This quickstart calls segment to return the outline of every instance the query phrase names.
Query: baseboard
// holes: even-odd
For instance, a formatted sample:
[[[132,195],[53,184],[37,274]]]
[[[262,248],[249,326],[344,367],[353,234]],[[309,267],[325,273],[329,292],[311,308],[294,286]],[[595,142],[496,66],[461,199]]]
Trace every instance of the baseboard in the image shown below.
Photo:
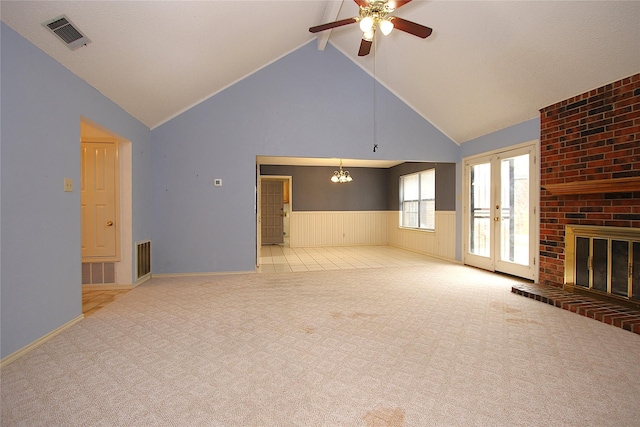
[[[132,288],[134,288],[146,282],[152,278],[152,274],[148,274],[140,278],[134,283],[133,282]]]
[[[186,277],[209,276],[229,275],[248,274],[254,274],[257,272],[254,270],[247,271],[239,271],[217,272],[208,272],[186,273],[177,273],[153,274],[153,277],[158,278]]]
[[[19,350],[4,358],[0,362],[0,368],[3,368],[14,361],[43,344],[57,335],[84,319],[84,315],[82,314],[45,335],[28,345]]]
[[[390,244],[387,246],[403,250],[410,252],[419,254],[444,261],[450,262],[456,264],[463,265],[464,263],[462,261],[446,257],[433,254],[404,247]]]
[[[139,279],[133,284],[88,284],[82,285],[82,291],[95,290],[131,290],[144,283],[152,278],[151,274],[149,274]]]
[[[128,290],[133,289],[134,285],[130,284],[86,284],[81,286],[83,291],[94,290]]]

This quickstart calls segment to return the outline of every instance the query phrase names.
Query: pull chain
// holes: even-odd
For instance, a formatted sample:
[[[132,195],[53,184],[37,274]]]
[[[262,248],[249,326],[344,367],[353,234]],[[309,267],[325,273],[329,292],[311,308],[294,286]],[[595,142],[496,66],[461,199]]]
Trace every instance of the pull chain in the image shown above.
[[[376,34],[374,31],[373,44],[373,151],[375,152],[378,147],[377,140],[377,101],[376,78],[376,56],[377,44],[375,40]]]

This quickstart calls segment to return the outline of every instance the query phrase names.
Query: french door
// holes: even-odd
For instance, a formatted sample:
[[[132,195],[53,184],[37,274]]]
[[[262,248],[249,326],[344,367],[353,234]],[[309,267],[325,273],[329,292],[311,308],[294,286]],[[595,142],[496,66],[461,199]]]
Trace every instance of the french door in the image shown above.
[[[538,174],[536,168],[536,144],[501,152],[471,158],[464,160],[464,239],[464,260],[466,264],[492,271],[498,271],[533,280],[537,279],[536,253],[537,241],[537,203]]]

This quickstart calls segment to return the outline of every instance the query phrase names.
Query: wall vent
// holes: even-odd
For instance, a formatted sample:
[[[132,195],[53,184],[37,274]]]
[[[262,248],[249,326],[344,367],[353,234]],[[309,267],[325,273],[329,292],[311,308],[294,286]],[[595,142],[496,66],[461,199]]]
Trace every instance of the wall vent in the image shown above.
[[[43,23],[43,25],[60,38],[63,43],[72,50],[75,50],[91,42],[89,38],[84,35],[69,19],[65,14],[61,16]]]
[[[90,262],[86,263],[82,263],[82,284],[115,284],[115,263],[111,262]]]
[[[147,276],[151,275],[151,240],[136,242],[136,279],[138,280]]]

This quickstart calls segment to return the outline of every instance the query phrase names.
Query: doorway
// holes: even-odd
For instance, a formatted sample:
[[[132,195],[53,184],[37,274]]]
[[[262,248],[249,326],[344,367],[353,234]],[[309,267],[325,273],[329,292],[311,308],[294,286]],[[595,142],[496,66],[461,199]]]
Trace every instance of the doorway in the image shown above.
[[[80,129],[81,174],[80,179],[81,203],[81,226],[82,245],[81,249],[82,285],[85,289],[94,287],[105,288],[132,288],[133,252],[130,242],[132,241],[131,198],[132,169],[131,162],[131,142],[85,118],[81,118]],[[86,189],[90,183],[97,191],[87,198]]]
[[[284,186],[282,181],[270,179],[263,179],[261,189],[261,233],[262,245],[279,244],[284,244],[284,197]]]
[[[537,213],[538,197],[537,144],[531,143],[504,151],[491,153],[464,159],[464,213],[463,217],[464,231],[464,263],[487,270],[506,273],[531,280],[537,280],[536,251],[538,236],[538,226]]]
[[[258,261],[256,265],[260,266],[259,262],[261,247],[265,245],[279,245],[285,247],[290,247],[290,224],[292,200],[291,180],[291,176],[259,176],[257,191],[257,254]]]

